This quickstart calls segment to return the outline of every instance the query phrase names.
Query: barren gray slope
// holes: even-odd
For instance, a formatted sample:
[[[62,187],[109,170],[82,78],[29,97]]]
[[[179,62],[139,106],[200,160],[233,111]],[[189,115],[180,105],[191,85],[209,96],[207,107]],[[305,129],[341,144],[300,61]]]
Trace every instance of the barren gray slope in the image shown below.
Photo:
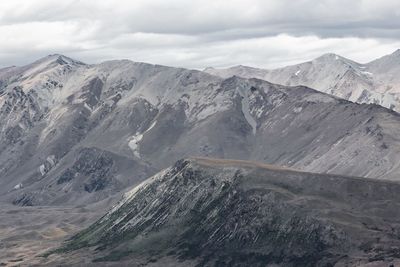
[[[326,54],[311,61],[291,66],[269,70],[260,69],[243,66],[237,66],[226,69],[221,69],[207,68],[205,71],[212,74],[227,78],[235,75],[247,78],[260,78],[275,83],[286,85],[302,85],[358,103],[374,103],[400,112],[400,79],[398,74],[400,70],[400,49],[391,54],[366,64],[361,64],[350,60],[335,54]]]
[[[119,261],[135,263],[137,259],[147,259],[150,264],[162,266],[164,257],[174,258],[177,263],[187,260],[195,260],[201,266],[277,266],[340,266],[365,266],[369,263],[387,267],[391,263],[400,263],[400,206],[400,183],[369,179],[307,173],[251,162],[202,158],[179,161],[173,166],[164,170],[127,193],[123,199],[98,221],[69,240],[56,256],[49,256],[48,261],[62,262],[66,264],[78,264],[93,258],[99,265],[111,261]],[[73,260],[69,255],[70,251],[74,253]]]
[[[98,65],[86,65],[60,55],[51,56],[25,67],[13,69],[14,74],[5,76],[0,97],[0,198],[18,205],[58,204],[63,205],[95,202],[138,183],[159,170],[168,166],[179,158],[191,156],[206,156],[252,160],[289,166],[303,170],[399,180],[400,146],[399,138],[400,118],[398,114],[375,105],[359,105],[327,95],[305,87],[289,87],[272,84],[261,80],[236,78],[224,79],[198,71],[132,62],[127,60],[106,62]]]

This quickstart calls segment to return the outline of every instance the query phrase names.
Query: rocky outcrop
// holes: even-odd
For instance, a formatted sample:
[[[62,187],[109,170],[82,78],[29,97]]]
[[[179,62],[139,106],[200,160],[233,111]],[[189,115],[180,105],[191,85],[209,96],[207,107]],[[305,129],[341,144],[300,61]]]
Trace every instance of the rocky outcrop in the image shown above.
[[[148,258],[155,264],[164,257],[173,257],[177,261],[194,260],[201,266],[351,266],[371,262],[388,265],[394,259],[400,257],[400,213],[398,208],[400,184],[375,180],[298,172],[273,166],[249,162],[209,159],[179,160],[175,165],[157,174],[126,194],[122,200],[98,221],[72,238],[57,252],[62,253],[92,251],[90,257],[98,262],[116,261],[133,262],[135,258]],[[97,248],[88,250],[88,246]]]

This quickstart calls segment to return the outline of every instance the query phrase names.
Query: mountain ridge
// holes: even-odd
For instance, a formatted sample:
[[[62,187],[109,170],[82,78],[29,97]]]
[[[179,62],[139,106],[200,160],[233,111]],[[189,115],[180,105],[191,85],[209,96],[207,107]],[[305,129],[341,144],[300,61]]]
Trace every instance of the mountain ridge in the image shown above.
[[[0,77],[3,92],[0,96],[0,149],[1,200],[21,205],[78,205],[93,202],[110,196],[140,182],[147,177],[168,166],[180,158],[192,156],[245,159],[286,166],[304,171],[323,172],[397,180],[400,167],[398,161],[400,148],[397,135],[400,115],[377,105],[357,104],[302,86],[293,87],[275,84],[263,80],[234,77],[225,79],[199,71],[122,60],[105,62],[98,65],[64,64],[39,64],[44,71],[36,71],[37,64],[32,68],[24,67],[16,74],[4,79]],[[51,58],[51,63],[58,59],[57,55]]]
[[[67,241],[58,253],[80,253],[90,251],[86,256],[101,265],[111,261],[134,262],[138,259],[162,264],[164,257],[169,256],[180,262],[194,261],[203,266],[213,266],[218,263],[233,266],[253,265],[262,266],[269,264],[276,266],[356,266],[360,264],[390,264],[397,260],[400,243],[391,231],[398,231],[398,211],[394,212],[397,207],[399,183],[374,180],[355,179],[346,177],[297,172],[250,162],[241,161],[242,167],[234,160],[200,158],[180,160],[125,194],[124,198],[99,220]],[[384,206],[379,204],[382,200],[386,201]],[[162,242],[166,237],[170,241]]]
[[[354,102],[363,103],[375,103],[394,110],[399,111],[400,95],[400,81],[395,74],[400,70],[400,59],[397,51],[391,54],[364,64],[359,63],[332,53],[325,54],[310,61],[290,66],[273,69],[261,69],[243,66],[236,66],[225,69],[205,69],[206,72],[226,78],[233,75],[249,78],[253,77],[263,79],[275,83],[294,86],[299,85],[307,86]]]

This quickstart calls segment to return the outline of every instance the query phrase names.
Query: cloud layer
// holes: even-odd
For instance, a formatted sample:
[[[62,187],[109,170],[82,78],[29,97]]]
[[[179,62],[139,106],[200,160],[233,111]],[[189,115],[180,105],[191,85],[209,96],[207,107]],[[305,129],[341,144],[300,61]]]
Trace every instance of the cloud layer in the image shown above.
[[[132,60],[199,69],[209,66],[221,67],[239,64],[243,64],[261,67],[275,67],[296,63],[316,57],[323,53],[334,52],[358,61],[365,62],[393,51],[400,47],[400,2],[392,0],[345,0],[229,0],[204,0],[200,1],[172,0],[137,0],[133,1],[111,0],[66,0],[62,1],[46,0],[14,0],[0,2],[0,66],[25,64],[42,56],[53,53],[61,53],[90,63],[94,63],[110,59],[127,58]]]

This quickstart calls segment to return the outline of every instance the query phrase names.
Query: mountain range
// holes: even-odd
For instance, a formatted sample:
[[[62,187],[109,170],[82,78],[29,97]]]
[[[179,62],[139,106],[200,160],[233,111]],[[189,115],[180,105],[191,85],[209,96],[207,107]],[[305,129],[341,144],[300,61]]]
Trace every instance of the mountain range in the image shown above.
[[[390,54],[365,64],[362,64],[332,53],[325,54],[313,60],[291,66],[269,70],[249,67],[240,65],[225,69],[206,68],[205,72],[227,78],[235,75],[247,78],[257,78],[284,85],[292,86],[303,85],[353,102],[362,103],[373,103],[378,104],[393,110],[400,111],[400,78],[398,74],[400,71],[400,49]]]
[[[302,86],[286,86],[273,84],[263,80],[234,77],[224,79],[199,71],[133,62],[126,60],[105,62],[97,65],[88,65],[61,55],[52,55],[23,67],[13,67],[1,71],[0,119],[1,123],[0,156],[0,198],[18,205],[81,204],[97,201],[138,183],[181,158],[195,156],[251,160],[296,168],[300,170],[398,180],[400,168],[399,114],[377,105],[360,105]]]
[[[400,257],[397,202],[400,177],[400,115],[397,111],[398,92],[396,70],[400,63],[400,52],[395,53],[364,65],[330,54],[307,63],[270,71],[239,66],[224,70],[208,69],[200,71],[122,60],[107,61],[99,64],[88,64],[57,54],[45,57],[25,66],[0,69],[0,204],[0,237],[0,265],[24,264],[53,265],[103,265],[132,266],[133,261],[144,265],[264,266],[345,266],[371,262],[390,263]],[[54,250],[67,237],[71,238],[59,248]],[[17,214],[24,214],[26,219],[23,223]]]

